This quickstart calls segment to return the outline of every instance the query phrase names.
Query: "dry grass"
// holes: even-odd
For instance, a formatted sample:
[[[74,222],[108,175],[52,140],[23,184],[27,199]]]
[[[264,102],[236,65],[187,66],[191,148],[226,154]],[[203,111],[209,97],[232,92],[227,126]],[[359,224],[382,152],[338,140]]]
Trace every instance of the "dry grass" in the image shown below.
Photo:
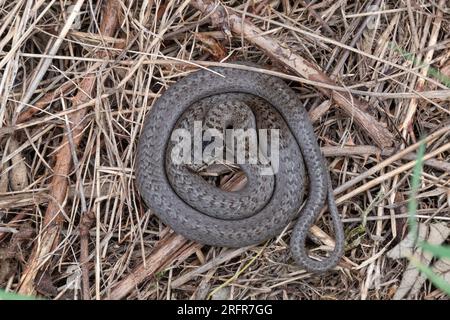
[[[143,262],[155,271],[124,295],[130,299],[157,299],[206,298],[217,291],[231,299],[389,299],[394,295],[407,262],[390,260],[383,254],[406,235],[406,202],[410,188],[409,180],[417,146],[400,152],[423,136],[444,128],[427,144],[428,159],[419,192],[419,216],[423,222],[450,221],[450,129],[449,84],[450,66],[450,9],[445,1],[404,0],[344,1],[315,1],[306,9],[304,1],[233,1],[223,2],[280,43],[318,66],[337,83],[327,85],[304,79],[286,69],[273,55],[269,56],[246,38],[236,34],[230,38],[186,1],[55,1],[0,0],[0,223],[0,287],[28,293],[30,288],[51,298],[108,298],[120,282]],[[316,120],[314,126],[328,160],[347,236],[347,250],[340,266],[325,275],[308,274],[294,265],[289,253],[290,226],[279,237],[259,246],[234,250],[194,245],[173,236],[145,206],[134,187],[134,165],[137,141],[145,114],[163,90],[198,66],[220,60],[225,63],[241,60],[252,61],[284,75]],[[393,150],[378,149],[368,134],[320,91],[322,87],[346,90],[369,104],[366,113],[384,124],[393,135]],[[61,162],[70,166],[60,180],[69,187],[55,200],[55,165],[63,150],[68,152]],[[118,29],[102,29],[106,14],[102,7],[113,2],[119,7]],[[419,299],[445,298],[443,294],[427,283],[420,292]],[[47,252],[42,251],[43,238],[54,235]],[[81,15],[72,14],[69,4],[80,5]],[[379,3],[379,9],[367,14],[367,6]],[[316,223],[327,231],[326,216]],[[56,211],[49,222],[49,203]],[[405,53],[415,54],[415,64]],[[82,281],[89,284],[82,294]],[[326,243],[331,239],[325,234],[321,239]],[[355,149],[342,149],[343,146],[359,146]]]

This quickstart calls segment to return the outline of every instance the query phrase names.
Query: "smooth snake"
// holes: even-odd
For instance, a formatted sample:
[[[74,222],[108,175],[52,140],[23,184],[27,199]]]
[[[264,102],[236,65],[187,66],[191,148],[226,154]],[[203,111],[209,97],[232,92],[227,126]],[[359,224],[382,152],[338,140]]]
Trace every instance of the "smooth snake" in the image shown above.
[[[146,117],[137,149],[136,168],[137,186],[145,202],[163,222],[187,238],[208,245],[230,247],[241,247],[260,243],[279,234],[292,219],[299,217],[292,232],[290,246],[293,258],[301,266],[310,271],[317,272],[328,270],[336,265],[343,253],[344,239],[343,227],[333,197],[330,179],[312,126],[305,109],[299,102],[297,94],[281,79],[258,72],[222,67],[215,67],[194,72],[169,87],[156,101]],[[242,120],[243,115],[254,115],[245,125],[268,129],[280,129],[279,170],[274,176],[263,176],[256,173],[254,165],[240,165],[248,180],[243,189],[233,192],[227,192],[211,185],[185,165],[173,164],[170,156],[173,145],[171,138],[173,128],[187,128],[192,125],[192,121],[219,118],[218,125],[226,125],[227,120],[233,125]],[[308,232],[323,208],[326,202],[335,234],[335,248],[327,257],[320,260],[309,257],[306,246]],[[306,180],[305,167],[309,183],[309,196],[302,207]]]

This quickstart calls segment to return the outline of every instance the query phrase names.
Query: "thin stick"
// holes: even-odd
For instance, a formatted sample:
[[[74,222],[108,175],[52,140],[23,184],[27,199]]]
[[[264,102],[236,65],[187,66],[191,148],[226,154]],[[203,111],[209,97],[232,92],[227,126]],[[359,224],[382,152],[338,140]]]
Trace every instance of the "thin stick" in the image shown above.
[[[36,73],[20,103],[17,109],[15,116],[16,118],[13,118],[13,124],[24,106],[28,103],[35,91],[43,77],[46,73],[53,59],[48,58],[44,58],[40,61],[40,65]],[[72,11],[67,20],[58,37],[48,51],[48,55],[52,56],[56,54],[60,47],[68,32],[72,26],[77,16],[80,12],[81,7],[85,0],[78,0],[75,4]]]
[[[95,215],[93,211],[89,211],[84,214],[80,223],[79,232],[80,230],[80,264],[82,272],[82,294],[83,300],[90,300],[89,270],[89,265],[88,267],[89,259],[89,251],[88,247],[89,243],[89,231],[92,225],[95,220]]]
[[[400,173],[410,169],[416,164],[417,160],[414,160],[389,172],[378,177],[357,188],[354,190],[335,200],[337,204],[339,204],[363,192],[368,190],[373,187]],[[447,143],[439,148],[425,155],[423,159],[426,160],[430,159],[441,153],[450,149],[450,143]]]
[[[362,174],[345,183],[334,190],[335,195],[342,193],[363,180],[377,172],[383,168],[398,160],[400,160],[404,155],[408,154],[417,149],[422,141],[420,141],[402,150],[396,154],[389,158],[383,161],[377,165],[366,171]],[[450,126],[447,126],[431,134],[426,138],[424,139],[423,143],[429,143],[433,141],[449,131],[450,131]]]

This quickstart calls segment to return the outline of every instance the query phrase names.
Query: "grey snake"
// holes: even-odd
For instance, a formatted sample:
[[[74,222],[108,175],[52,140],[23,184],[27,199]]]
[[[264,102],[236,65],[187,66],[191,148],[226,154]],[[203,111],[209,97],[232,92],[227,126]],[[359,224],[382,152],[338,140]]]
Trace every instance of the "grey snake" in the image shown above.
[[[190,74],[169,87],[156,101],[146,117],[138,144],[136,162],[136,176],[137,186],[146,204],[162,221],[178,233],[194,241],[208,245],[230,247],[241,247],[260,243],[281,233],[288,223],[298,216],[291,237],[290,247],[293,259],[301,266],[310,271],[317,272],[328,270],[336,265],[343,253],[344,235],[342,223],[333,197],[330,178],[313,129],[305,109],[299,102],[297,94],[281,79],[258,72],[231,68],[213,67],[213,71],[201,70]],[[190,125],[194,119],[203,119],[213,105],[229,107],[235,113],[242,109],[244,114],[254,114],[252,125],[259,127],[280,129],[279,170],[273,177],[256,175],[251,166],[241,166],[249,180],[242,190],[227,192],[210,185],[186,166],[172,163],[169,155],[172,147],[171,135],[174,128]],[[326,203],[335,234],[335,246],[333,251],[320,260],[309,257],[306,247],[306,239],[309,231]],[[309,196],[302,208],[306,180],[308,182]],[[242,120],[242,114],[233,118]],[[225,108],[221,116],[228,115]],[[230,105],[239,105],[234,110]]]

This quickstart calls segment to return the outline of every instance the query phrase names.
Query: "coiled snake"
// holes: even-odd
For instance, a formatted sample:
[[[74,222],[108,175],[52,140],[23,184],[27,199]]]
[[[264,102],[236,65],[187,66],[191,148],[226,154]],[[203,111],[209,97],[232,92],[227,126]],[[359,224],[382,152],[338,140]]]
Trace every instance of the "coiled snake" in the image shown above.
[[[336,265],[343,252],[344,236],[342,224],[334,201],[328,172],[325,165],[311,124],[304,108],[299,102],[295,92],[279,78],[256,72],[231,68],[213,67],[213,71],[201,70],[190,74],[167,89],[154,104],[146,118],[138,145],[136,163],[137,185],[144,200],[163,222],[187,238],[208,245],[231,247],[241,247],[259,243],[280,233],[292,219],[299,215],[291,236],[291,253],[297,263],[308,270],[316,272],[328,270]],[[191,125],[193,120],[202,119],[211,107],[237,105],[240,107],[228,111],[244,110],[244,114],[253,113],[257,128],[280,129],[279,169],[274,176],[257,175],[250,165],[241,166],[249,180],[243,189],[235,192],[227,192],[210,185],[186,166],[172,163],[170,154],[173,147],[171,136],[174,129]],[[308,232],[325,205],[325,200],[332,219],[336,245],[331,253],[320,261],[309,257],[305,245]],[[305,180],[305,166],[309,182],[309,196],[302,209]],[[228,112],[224,109],[222,116],[226,117]],[[242,119],[242,115],[237,115],[233,119]]]

